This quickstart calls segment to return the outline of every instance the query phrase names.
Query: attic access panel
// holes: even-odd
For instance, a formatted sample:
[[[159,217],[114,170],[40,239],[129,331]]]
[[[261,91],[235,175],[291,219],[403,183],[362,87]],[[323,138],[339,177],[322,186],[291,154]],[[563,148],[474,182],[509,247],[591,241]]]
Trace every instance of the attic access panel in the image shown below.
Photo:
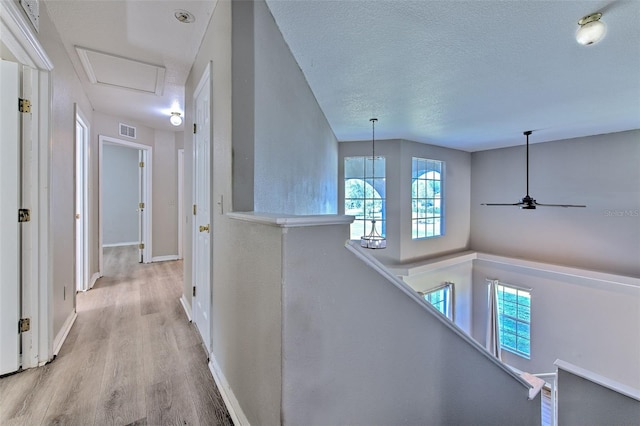
[[[98,84],[155,94],[159,96],[163,94],[166,67],[147,63],[85,48],[76,46],[76,50],[89,80],[93,84]]]

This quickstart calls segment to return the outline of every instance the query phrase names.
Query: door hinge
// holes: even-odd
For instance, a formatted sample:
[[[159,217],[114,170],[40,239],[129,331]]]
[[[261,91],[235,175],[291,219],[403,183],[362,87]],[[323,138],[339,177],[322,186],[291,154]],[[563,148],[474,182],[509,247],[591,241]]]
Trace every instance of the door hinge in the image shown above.
[[[193,125],[193,133],[196,134],[197,132],[197,126],[195,122]]]
[[[146,208],[145,207],[145,203],[141,202],[139,204],[139,208],[142,209]]]
[[[29,100],[25,99],[19,98],[19,112],[24,113],[30,113],[31,111],[31,104]]]
[[[30,318],[22,318],[21,320],[20,318],[18,325],[19,333],[21,333],[26,332],[30,330]]]
[[[193,206],[193,214],[195,217],[197,210],[196,204],[195,203]]]
[[[194,285],[193,288],[192,293],[193,297],[196,297],[196,288]]]
[[[20,223],[25,222],[29,222],[30,220],[30,209],[19,209],[18,214],[18,222]]]
[[[144,166],[144,162],[140,162],[139,165],[140,168],[143,168]]]
[[[144,243],[141,243],[138,245],[139,249],[144,249],[145,247]]]

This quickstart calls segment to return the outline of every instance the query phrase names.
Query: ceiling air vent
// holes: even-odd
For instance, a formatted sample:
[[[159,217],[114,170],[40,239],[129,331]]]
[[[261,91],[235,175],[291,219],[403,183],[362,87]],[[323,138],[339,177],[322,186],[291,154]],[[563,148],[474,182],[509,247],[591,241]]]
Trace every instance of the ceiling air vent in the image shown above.
[[[123,136],[128,137],[134,139],[136,138],[136,128],[122,123],[120,123],[119,128],[119,132],[120,136]]]

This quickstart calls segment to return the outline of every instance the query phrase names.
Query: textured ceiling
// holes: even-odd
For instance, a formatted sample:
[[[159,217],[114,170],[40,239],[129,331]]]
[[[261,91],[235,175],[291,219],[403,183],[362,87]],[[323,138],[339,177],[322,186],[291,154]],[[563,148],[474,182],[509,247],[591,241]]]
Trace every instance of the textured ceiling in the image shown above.
[[[401,138],[471,151],[522,144],[524,130],[535,130],[531,143],[640,128],[640,1],[386,1],[266,0],[273,15],[339,141],[370,139],[370,117],[380,118],[375,132],[380,139]],[[147,1],[135,0],[53,0],[45,3],[95,110],[134,119],[152,127],[176,130],[167,123],[171,109],[184,109],[184,85],[216,1],[164,0]],[[79,46],[167,68],[162,96],[89,83],[74,46]],[[577,45],[574,35],[579,17],[600,10],[609,32],[601,43],[588,47]],[[173,16],[175,9],[187,9],[197,17],[194,24],[179,24]]]
[[[523,130],[534,130],[531,143],[640,128],[640,1],[351,1],[267,0],[268,6],[308,81],[337,138],[342,141],[368,139],[371,135],[369,118],[377,116],[376,136],[381,139],[400,138],[471,151],[524,144]],[[581,46],[575,40],[578,18],[599,10],[609,30],[604,40],[593,46]]]
[[[168,123],[171,110],[184,111],[184,85],[217,1],[165,0],[107,0],[103,1],[95,0],[55,0],[46,2],[46,7],[57,29],[86,92],[95,110],[102,112],[135,120],[156,129],[177,130]],[[91,84],[82,65],[75,46],[79,46],[89,49],[166,68],[162,95],[97,84]],[[190,24],[178,22],[173,15],[176,9],[185,9],[195,15],[196,21]],[[124,69],[115,63],[113,69],[109,69],[108,64],[100,71],[112,76],[124,73]]]

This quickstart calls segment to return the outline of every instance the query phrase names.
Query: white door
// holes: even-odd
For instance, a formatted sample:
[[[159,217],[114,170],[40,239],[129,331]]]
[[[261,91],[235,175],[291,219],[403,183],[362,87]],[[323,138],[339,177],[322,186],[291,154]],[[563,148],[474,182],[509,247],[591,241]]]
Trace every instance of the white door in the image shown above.
[[[138,262],[143,264],[144,258],[144,210],[146,206],[144,202],[145,198],[145,188],[144,181],[145,173],[144,174],[145,159],[144,150],[139,150],[138,153],[139,162],[138,173],[139,204],[137,209],[138,213]]]
[[[86,152],[89,140],[88,133],[88,126],[78,113],[76,113],[76,171],[75,175],[76,183],[76,212],[75,217],[76,221],[75,230],[76,239],[75,244],[76,255],[75,259],[76,269],[76,291],[84,291],[88,289],[88,277],[87,252],[88,248],[86,243],[87,239],[87,195],[86,180],[87,169]]]
[[[18,323],[20,316],[20,228],[18,221],[18,211],[20,204],[20,146],[19,131],[20,119],[17,105],[20,85],[18,64],[2,60],[0,64],[0,137],[0,198],[2,205],[0,212],[0,369],[0,375],[18,370],[19,366],[20,337],[18,331]]]
[[[210,113],[210,72],[208,66],[195,92],[195,115],[196,131],[194,135],[194,192],[193,196],[194,204],[193,239],[194,243],[193,256],[193,269],[192,273],[194,289],[192,303],[194,320],[208,351],[211,350],[210,322],[211,298],[211,285],[210,272],[211,250],[210,244],[211,240],[210,179],[210,148],[211,136]]]

